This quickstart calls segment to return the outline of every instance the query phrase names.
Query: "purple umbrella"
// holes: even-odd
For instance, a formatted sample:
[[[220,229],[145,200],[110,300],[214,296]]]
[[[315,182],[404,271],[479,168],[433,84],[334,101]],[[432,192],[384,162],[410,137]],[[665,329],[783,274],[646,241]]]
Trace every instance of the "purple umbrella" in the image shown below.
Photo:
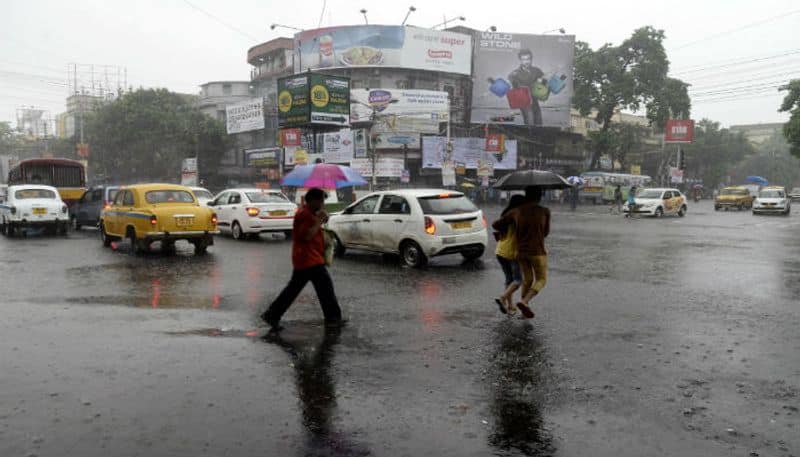
[[[297,166],[281,180],[281,185],[292,187],[330,189],[340,189],[338,188],[366,185],[367,181],[359,174],[350,167],[340,165],[320,163],[322,164],[304,165]]]

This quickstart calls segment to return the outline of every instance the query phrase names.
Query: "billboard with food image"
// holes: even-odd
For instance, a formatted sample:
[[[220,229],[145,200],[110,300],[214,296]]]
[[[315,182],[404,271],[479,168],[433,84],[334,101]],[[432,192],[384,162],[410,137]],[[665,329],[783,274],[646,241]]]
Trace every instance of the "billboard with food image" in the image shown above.
[[[471,74],[472,40],[471,35],[412,27],[375,25],[359,25],[322,28],[300,32],[295,35],[295,49],[294,70],[299,73],[311,69],[359,67],[395,67],[447,72],[467,75]]]
[[[475,36],[474,60],[475,64],[471,119],[472,123],[485,123],[570,128],[570,108],[573,88],[574,35],[535,35],[494,32],[478,32]]]

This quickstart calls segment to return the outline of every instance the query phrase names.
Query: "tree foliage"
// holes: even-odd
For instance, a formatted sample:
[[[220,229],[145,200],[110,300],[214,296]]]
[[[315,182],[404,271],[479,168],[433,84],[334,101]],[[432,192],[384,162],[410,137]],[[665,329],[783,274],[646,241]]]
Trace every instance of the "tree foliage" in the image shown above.
[[[635,30],[632,35],[617,46],[606,44],[594,51],[587,43],[577,41],[575,52],[574,84],[575,88],[573,103],[583,116],[588,116],[596,109],[596,120],[604,131],[611,129],[613,118],[618,109],[636,111],[644,108],[651,124],[662,128],[668,118],[688,116],[691,106],[686,84],[679,80],[668,77],[669,63],[663,44],[664,31],[647,26]],[[595,168],[600,156],[609,151],[605,149],[595,149],[590,167]],[[609,146],[610,142],[599,142],[601,148]]]
[[[644,142],[644,138],[650,133],[648,128],[637,124],[625,123],[614,123],[606,130],[593,131],[589,133],[591,147],[595,150],[603,150],[608,154],[612,164],[612,171],[616,162],[620,162],[621,170],[628,170],[634,155],[640,152]]]
[[[741,161],[753,155],[755,151],[742,132],[735,132],[720,127],[720,123],[705,119],[701,119],[695,126],[693,143],[683,146],[686,155],[687,177],[697,179],[701,179],[706,188],[715,188],[724,183],[726,179]]]
[[[124,94],[111,103],[102,106],[87,116],[85,129],[87,141],[91,148],[91,164],[95,173],[104,175],[109,181],[130,182],[140,180],[175,180],[180,174],[181,163],[184,158],[197,156],[201,173],[216,169],[229,140],[223,124],[199,111],[186,96],[163,89],[141,89]]]
[[[788,85],[781,87],[780,91],[789,91],[785,97],[779,110],[781,112],[789,112],[791,116],[789,121],[783,126],[783,133],[790,146],[791,154],[800,158],[800,79],[796,79],[791,81]]]

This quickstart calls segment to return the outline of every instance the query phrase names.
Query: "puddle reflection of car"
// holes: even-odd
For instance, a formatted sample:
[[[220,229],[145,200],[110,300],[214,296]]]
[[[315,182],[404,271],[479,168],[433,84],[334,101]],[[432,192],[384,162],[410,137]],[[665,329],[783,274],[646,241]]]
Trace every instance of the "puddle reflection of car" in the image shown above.
[[[752,208],[754,198],[748,188],[737,186],[723,188],[715,199],[714,206],[715,210],[734,208],[740,210]]]
[[[670,188],[648,188],[638,192],[635,197],[635,203],[636,207],[633,212],[635,214],[640,214],[659,218],[665,215],[677,215],[683,218],[687,212],[687,199],[678,189]],[[627,201],[623,206],[623,212],[630,213],[630,209]]]
[[[396,190],[372,193],[366,196],[339,213],[332,215],[327,226],[335,235],[335,253],[340,256],[348,249],[353,249],[400,255],[405,264],[412,267],[420,267],[426,264],[430,257],[452,254],[461,254],[466,260],[477,259],[483,255],[487,241],[486,221],[481,211],[460,192],[445,190]]]
[[[791,201],[784,187],[774,186],[770,186],[762,189],[754,201],[752,210],[753,214],[781,214],[786,215],[790,214],[791,206]]]
[[[0,231],[7,236],[13,236],[18,233],[24,234],[26,229],[44,228],[48,234],[66,234],[68,225],[69,217],[68,207],[61,199],[55,187],[39,185],[13,185],[8,187],[6,199],[0,206]]]
[[[210,208],[198,206],[194,196],[188,187],[169,184],[142,184],[120,188],[111,206],[101,212],[100,231],[104,246],[109,247],[114,240],[129,239],[131,253],[146,252],[154,241],[162,241],[162,250],[169,251],[173,249],[176,241],[185,239],[194,245],[196,254],[204,254],[209,246],[213,245],[213,234],[217,234],[216,221],[217,217]]]
[[[292,203],[281,191],[253,188],[251,189],[231,189],[223,191],[212,201],[207,204],[216,212],[219,219],[218,224],[221,232],[230,233],[234,239],[240,240],[250,236],[257,236],[261,233],[284,233],[288,239],[291,235],[297,205]]]

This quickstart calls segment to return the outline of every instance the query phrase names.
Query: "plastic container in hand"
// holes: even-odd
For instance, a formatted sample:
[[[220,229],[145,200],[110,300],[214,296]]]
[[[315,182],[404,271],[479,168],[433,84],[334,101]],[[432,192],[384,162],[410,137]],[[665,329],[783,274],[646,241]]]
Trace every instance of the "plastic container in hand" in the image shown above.
[[[547,84],[549,89],[552,94],[557,94],[563,90],[566,85],[566,81],[567,77],[566,74],[556,75],[555,74],[550,77]]]
[[[495,79],[489,78],[488,80],[490,84],[489,91],[495,95],[499,97],[504,97],[508,92],[511,88],[511,85],[507,81],[502,78]]]
[[[526,108],[532,104],[532,100],[529,87],[519,87],[514,89],[509,90],[506,95],[510,108],[515,109],[522,109]]]

